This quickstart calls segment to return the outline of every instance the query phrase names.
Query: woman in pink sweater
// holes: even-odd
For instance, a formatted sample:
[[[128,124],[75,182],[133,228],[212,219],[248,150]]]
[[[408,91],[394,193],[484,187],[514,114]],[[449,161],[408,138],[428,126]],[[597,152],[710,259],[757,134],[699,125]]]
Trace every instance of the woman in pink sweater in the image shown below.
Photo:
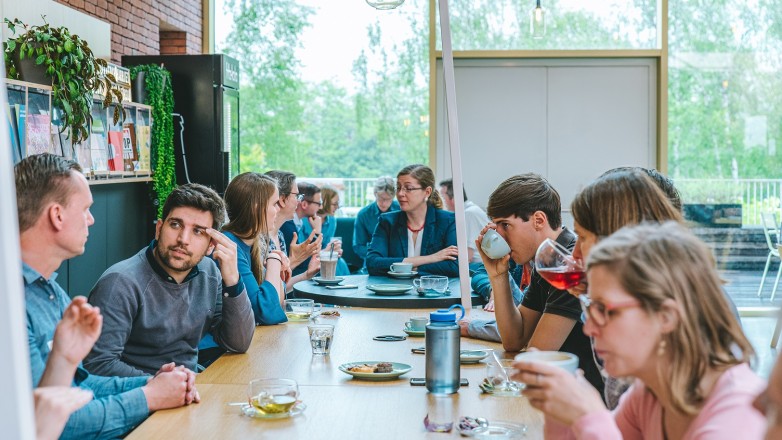
[[[529,385],[525,392],[532,405],[546,414],[546,438],[613,439],[759,439],[765,431],[765,419],[752,408],[752,401],[765,384],[749,368],[748,363],[754,352],[726,301],[710,250],[690,232],[677,223],[670,222],[660,225],[641,225],[621,229],[592,248],[587,261],[589,295],[580,296],[587,317],[583,332],[594,338],[595,353],[603,359],[606,372],[615,377],[635,377],[635,381],[612,414],[606,409],[599,394],[581,377],[573,376],[558,368],[538,363],[518,362],[513,365],[520,371],[514,378]]]

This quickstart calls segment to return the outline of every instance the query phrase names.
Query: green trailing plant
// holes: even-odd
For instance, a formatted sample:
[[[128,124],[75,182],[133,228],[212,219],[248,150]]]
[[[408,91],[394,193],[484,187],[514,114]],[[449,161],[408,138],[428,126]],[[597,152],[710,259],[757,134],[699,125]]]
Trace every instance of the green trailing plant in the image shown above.
[[[174,103],[170,72],[158,65],[150,64],[130,67],[131,80],[134,80],[140,71],[146,73],[144,78],[146,93],[145,104],[152,107],[153,123],[151,134],[151,148],[150,155],[153,172],[153,189],[158,218],[161,218],[163,205],[167,197],[176,186],[174,147],[173,117]]]
[[[20,35],[11,37],[3,43],[4,59],[9,79],[19,79],[19,63],[26,59],[46,70],[44,74],[52,79],[52,98],[54,107],[63,110],[63,123],[60,128],[60,133],[68,130],[71,143],[76,144],[87,139],[89,135],[89,126],[92,122],[91,109],[95,93],[103,95],[102,101],[104,108],[114,104],[114,124],[124,120],[125,112],[121,104],[122,96],[114,76],[101,70],[107,67],[107,62],[94,56],[86,41],[71,32],[65,27],[54,27],[45,22],[44,16],[44,25],[28,25],[17,19],[4,21],[14,36],[19,28],[23,31]]]

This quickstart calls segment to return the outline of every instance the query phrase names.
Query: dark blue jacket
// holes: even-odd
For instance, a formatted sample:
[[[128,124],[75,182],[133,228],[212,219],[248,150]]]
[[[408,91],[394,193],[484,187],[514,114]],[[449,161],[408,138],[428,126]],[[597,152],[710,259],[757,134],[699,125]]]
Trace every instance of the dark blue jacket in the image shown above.
[[[370,275],[386,275],[392,263],[400,262],[407,257],[408,248],[407,219],[406,213],[401,211],[382,213],[372,237],[367,255],[366,265]],[[421,256],[431,255],[451,245],[457,246],[455,226],[455,217],[453,213],[435,208],[429,204],[427,211],[422,239]],[[417,270],[422,274],[445,275],[451,277],[458,277],[458,260],[446,260],[440,262],[419,266]]]

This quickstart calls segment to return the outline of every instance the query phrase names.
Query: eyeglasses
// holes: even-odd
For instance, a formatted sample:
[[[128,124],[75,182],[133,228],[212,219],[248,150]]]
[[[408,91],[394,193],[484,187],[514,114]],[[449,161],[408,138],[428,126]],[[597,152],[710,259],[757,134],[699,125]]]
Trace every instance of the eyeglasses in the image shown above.
[[[293,195],[297,196],[295,197],[297,202],[301,202],[304,198],[304,195],[297,192],[296,193],[292,192],[288,194],[290,195],[288,196]]]
[[[283,208],[282,203],[281,204],[282,199],[278,199],[275,203],[275,205],[278,209],[282,209]]]
[[[397,187],[396,190],[397,193],[410,193],[410,192],[423,189],[423,187]]]
[[[307,203],[317,204],[319,207],[323,205],[323,203],[307,199],[305,199],[303,200],[309,202]]]
[[[636,307],[641,307],[641,303],[635,299],[622,302],[612,303],[605,303],[598,301],[593,301],[588,295],[582,294],[579,298],[582,310],[582,321],[586,322],[587,317],[593,321],[597,326],[602,327],[606,325],[611,316],[612,311]]]

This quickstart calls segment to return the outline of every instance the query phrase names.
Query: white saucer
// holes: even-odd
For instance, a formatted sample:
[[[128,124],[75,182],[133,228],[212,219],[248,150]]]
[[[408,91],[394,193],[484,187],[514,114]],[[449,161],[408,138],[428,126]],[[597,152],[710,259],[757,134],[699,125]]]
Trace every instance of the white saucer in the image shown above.
[[[406,279],[413,278],[418,275],[418,271],[404,272],[398,272],[388,271],[388,276],[393,278],[402,279]]]

